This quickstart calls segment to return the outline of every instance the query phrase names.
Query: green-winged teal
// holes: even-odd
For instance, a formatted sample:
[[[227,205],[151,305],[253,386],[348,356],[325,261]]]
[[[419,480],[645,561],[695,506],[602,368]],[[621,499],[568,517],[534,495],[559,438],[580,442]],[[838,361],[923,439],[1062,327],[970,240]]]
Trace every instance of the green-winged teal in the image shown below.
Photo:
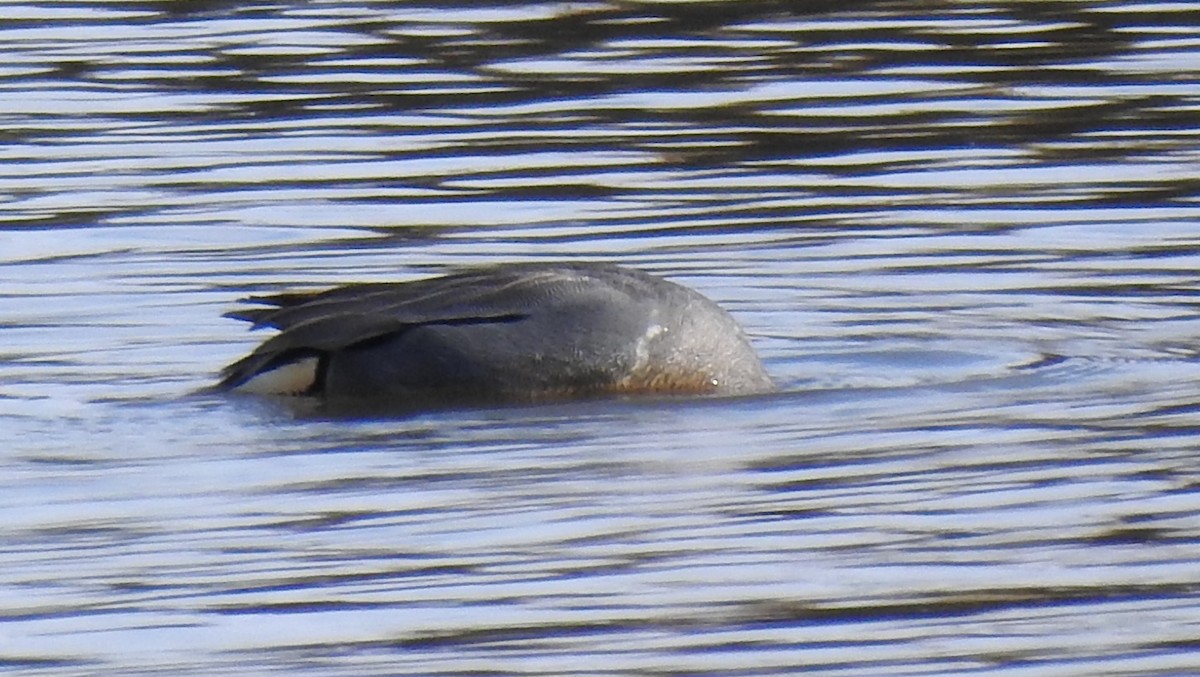
[[[284,294],[247,300],[267,307],[238,310],[227,316],[281,330],[250,354],[225,368],[218,388],[266,394],[299,395],[415,406],[437,403],[539,401],[610,394],[671,393],[734,395],[768,392],[775,388],[740,327],[725,310],[695,291],[643,272],[600,263],[503,264],[411,282],[355,284],[316,293]]]

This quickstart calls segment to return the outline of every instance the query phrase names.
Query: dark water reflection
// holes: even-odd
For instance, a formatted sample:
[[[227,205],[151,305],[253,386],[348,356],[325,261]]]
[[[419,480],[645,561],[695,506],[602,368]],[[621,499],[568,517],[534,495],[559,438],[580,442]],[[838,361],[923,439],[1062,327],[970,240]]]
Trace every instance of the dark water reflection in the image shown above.
[[[677,3],[53,3],[8,5],[0,32],[0,197],[0,428],[9,442],[0,452],[0,665],[16,674],[303,672],[334,674],[1049,674],[1187,674],[1195,670],[1198,625],[1197,320],[1200,15],[1186,2],[794,3],[744,1]],[[738,401],[609,402],[355,419],[305,416],[271,405],[191,395],[256,339],[218,316],[243,294],[358,280],[403,279],[488,261],[573,258],[616,260],[665,274],[722,301],[746,324],[785,393]]]

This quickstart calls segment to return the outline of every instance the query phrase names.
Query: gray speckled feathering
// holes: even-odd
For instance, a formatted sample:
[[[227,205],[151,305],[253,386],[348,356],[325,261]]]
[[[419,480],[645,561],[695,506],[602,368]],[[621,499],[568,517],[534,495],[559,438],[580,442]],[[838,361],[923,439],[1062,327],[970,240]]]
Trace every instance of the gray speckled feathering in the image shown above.
[[[266,306],[235,311],[226,316],[281,330],[247,356],[224,368],[218,388],[268,394],[321,396],[328,399],[352,398],[411,406],[433,403],[539,401],[608,394],[671,393],[734,395],[768,392],[775,388],[741,329],[728,313],[697,292],[643,272],[594,262],[555,264],[507,264],[411,282],[348,285],[323,292],[245,299]]]

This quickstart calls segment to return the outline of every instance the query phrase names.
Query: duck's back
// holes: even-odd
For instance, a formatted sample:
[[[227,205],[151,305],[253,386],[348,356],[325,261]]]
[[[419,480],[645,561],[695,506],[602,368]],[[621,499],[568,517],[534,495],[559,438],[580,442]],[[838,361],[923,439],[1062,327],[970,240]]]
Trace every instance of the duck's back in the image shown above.
[[[253,300],[270,306],[230,314],[281,331],[251,354],[226,368],[221,386],[259,392],[306,394],[420,405],[425,402],[538,400],[609,393],[669,392],[739,394],[769,391],[774,388],[740,328],[724,310],[692,290],[642,272],[607,264],[510,264],[406,283],[350,285],[315,294],[292,294]]]

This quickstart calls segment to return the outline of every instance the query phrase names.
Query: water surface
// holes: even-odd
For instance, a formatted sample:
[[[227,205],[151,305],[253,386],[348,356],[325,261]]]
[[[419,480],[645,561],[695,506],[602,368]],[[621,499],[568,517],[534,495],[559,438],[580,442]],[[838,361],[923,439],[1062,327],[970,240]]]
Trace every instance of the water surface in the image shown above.
[[[0,664],[15,674],[759,674],[1186,674],[1195,670],[1200,619],[1200,479],[1196,471],[1198,332],[1200,21],[1190,2],[892,3],[855,7],[742,1],[680,3],[168,3],[10,4],[0,33],[0,200],[0,519]],[[746,326],[783,392],[744,400],[594,402],[353,419],[305,416],[271,403],[194,394],[262,337],[220,316],[244,295],[349,282],[410,279],[496,261],[610,260],[660,273],[722,302]]]

